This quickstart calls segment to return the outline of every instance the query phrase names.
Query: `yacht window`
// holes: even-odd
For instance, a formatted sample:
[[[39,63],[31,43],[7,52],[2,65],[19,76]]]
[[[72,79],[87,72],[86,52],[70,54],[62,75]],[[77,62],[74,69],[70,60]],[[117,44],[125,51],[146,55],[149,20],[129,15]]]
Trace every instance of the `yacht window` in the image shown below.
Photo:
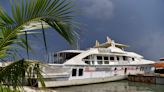
[[[92,65],[94,65],[94,61],[92,61]]]
[[[88,56],[83,59],[89,59],[89,56]]]
[[[110,60],[114,60],[114,57],[112,56],[111,55]]]
[[[109,60],[107,56],[104,56],[104,60]]]
[[[118,55],[117,57],[117,61],[121,60],[120,59]]]
[[[72,58],[78,55],[80,53],[65,53],[65,59],[67,60]]]
[[[144,67],[140,67],[140,71],[143,71],[144,69]]]
[[[79,76],[83,76],[83,69],[79,69]]]
[[[123,60],[126,61],[128,58],[125,56],[123,56]]]
[[[104,61],[104,64],[109,64],[109,61]]]
[[[102,60],[102,56],[97,56],[97,60]]]
[[[97,61],[98,64],[102,64],[102,61]]]
[[[134,57],[133,59],[132,57],[132,61],[135,61]]]
[[[53,62],[60,64],[64,63],[65,61],[70,59],[78,55],[79,54],[81,53],[77,53],[65,52],[60,52],[62,53],[58,53],[54,54],[55,61]]]
[[[72,69],[72,76],[76,76],[77,69]]]
[[[90,64],[90,61],[85,61],[86,64]]]

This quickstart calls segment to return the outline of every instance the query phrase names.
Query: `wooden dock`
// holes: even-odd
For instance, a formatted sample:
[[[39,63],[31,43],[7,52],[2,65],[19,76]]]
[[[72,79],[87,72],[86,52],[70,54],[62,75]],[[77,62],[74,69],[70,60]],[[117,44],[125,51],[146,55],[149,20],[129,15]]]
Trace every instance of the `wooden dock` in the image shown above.
[[[160,84],[164,85],[164,75],[160,74],[138,74],[136,75],[128,75],[128,79],[129,81],[140,82],[147,83],[156,84]]]

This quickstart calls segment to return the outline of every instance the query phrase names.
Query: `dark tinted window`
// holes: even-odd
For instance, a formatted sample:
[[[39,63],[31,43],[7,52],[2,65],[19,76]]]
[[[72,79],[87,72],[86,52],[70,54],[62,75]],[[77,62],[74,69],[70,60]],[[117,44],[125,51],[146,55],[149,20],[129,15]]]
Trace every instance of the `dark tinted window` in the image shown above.
[[[117,59],[119,62],[120,59],[117,55]]]
[[[132,62],[133,61],[136,59],[132,58]]]
[[[112,56],[111,55],[110,60],[114,60],[114,57]]]
[[[83,76],[83,69],[79,69],[79,76]]]
[[[90,61],[85,61],[86,64],[90,64]]]
[[[72,76],[76,76],[77,69],[72,69]]]
[[[127,58],[126,56],[123,56],[123,59],[124,61],[128,59]]]
[[[108,57],[106,56],[105,55],[104,60],[108,60]]]
[[[97,60],[102,60],[102,56],[97,56]]]
[[[102,61],[97,61],[98,64],[102,64]]]
[[[104,61],[104,64],[109,64],[109,61]]]
[[[89,59],[89,56],[88,56],[83,59]]]
[[[93,60],[92,62],[93,66],[95,64]]]

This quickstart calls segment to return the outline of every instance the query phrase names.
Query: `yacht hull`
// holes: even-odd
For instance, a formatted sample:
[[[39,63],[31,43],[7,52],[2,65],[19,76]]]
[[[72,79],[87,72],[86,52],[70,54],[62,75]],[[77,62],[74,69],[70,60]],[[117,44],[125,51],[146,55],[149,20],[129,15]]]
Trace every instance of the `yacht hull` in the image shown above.
[[[54,81],[50,79],[52,81],[45,81],[46,88],[47,87],[57,87],[70,86],[81,85],[92,84],[99,83],[108,82],[122,80],[127,78],[127,75],[119,75],[115,76],[108,77],[98,78],[93,78],[79,79],[70,80],[60,81]],[[38,87],[41,87],[41,83],[39,81],[38,83]]]

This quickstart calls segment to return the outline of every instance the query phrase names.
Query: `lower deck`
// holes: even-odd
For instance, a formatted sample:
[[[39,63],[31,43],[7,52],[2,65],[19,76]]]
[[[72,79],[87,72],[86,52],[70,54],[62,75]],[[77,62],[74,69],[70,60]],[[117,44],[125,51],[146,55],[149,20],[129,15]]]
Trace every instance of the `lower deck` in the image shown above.
[[[43,74],[44,79],[47,87],[56,87],[63,86],[76,85],[87,84],[94,83],[105,82],[118,80],[123,79],[125,79],[125,75],[126,76],[130,74],[142,74],[146,72],[151,72],[152,68],[152,66],[150,65],[131,65],[113,66],[78,66],[64,66],[48,65],[48,66],[43,68],[43,71],[47,74]],[[114,79],[115,78],[117,79]]]

